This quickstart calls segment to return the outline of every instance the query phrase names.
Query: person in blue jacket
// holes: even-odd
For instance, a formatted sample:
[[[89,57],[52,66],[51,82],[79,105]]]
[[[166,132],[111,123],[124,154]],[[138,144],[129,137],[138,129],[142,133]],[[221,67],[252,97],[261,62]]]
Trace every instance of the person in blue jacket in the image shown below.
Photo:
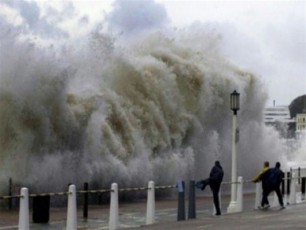
[[[277,195],[281,209],[285,208],[283,201],[283,198],[280,190],[280,186],[282,181],[284,177],[284,173],[280,168],[280,164],[281,163],[277,162],[274,168],[270,169],[270,172],[268,177],[268,181],[270,189],[269,193],[270,192],[275,191],[275,192]]]

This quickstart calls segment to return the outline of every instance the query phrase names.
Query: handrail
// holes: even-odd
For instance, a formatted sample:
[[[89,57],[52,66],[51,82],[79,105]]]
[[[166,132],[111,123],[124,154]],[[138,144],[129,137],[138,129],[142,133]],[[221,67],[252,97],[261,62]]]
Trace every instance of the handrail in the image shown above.
[[[57,193],[52,192],[50,193],[43,193],[33,194],[29,194],[29,197],[34,198],[32,197],[45,196],[58,196],[67,195],[70,193],[68,192],[55,192]],[[84,194],[104,193],[111,192],[111,190],[109,189],[101,189],[99,190],[84,190],[76,191],[76,193]],[[119,192],[138,191],[143,191],[148,189],[148,187],[136,187],[132,188],[126,188],[118,189]],[[0,200],[16,198],[20,198],[23,196],[19,195],[3,195],[5,196],[0,196]],[[155,186],[155,189],[168,189],[175,188],[178,186],[176,185],[162,185],[160,186]],[[306,177],[296,176],[294,177],[289,177],[282,179],[284,180],[288,180],[305,178]],[[224,185],[235,184],[240,184],[241,182],[236,181],[234,182],[223,182],[220,184]],[[250,179],[246,180],[245,180],[241,183],[250,183],[253,181]]]

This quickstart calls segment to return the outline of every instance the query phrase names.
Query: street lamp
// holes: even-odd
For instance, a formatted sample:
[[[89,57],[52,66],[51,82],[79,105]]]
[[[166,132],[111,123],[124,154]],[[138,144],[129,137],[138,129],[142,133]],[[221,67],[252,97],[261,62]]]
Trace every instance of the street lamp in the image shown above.
[[[232,133],[232,164],[231,185],[231,199],[230,203],[228,207],[228,213],[238,212],[237,199],[237,162],[236,149],[236,145],[238,141],[238,132],[239,132],[237,128],[237,111],[239,110],[240,104],[239,99],[240,101],[240,95],[235,89],[234,92],[230,94],[230,103],[231,109],[233,112]]]

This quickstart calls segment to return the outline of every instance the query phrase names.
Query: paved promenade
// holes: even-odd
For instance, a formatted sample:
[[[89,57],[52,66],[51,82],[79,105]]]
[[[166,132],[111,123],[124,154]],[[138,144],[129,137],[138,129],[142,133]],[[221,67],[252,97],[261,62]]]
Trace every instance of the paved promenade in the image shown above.
[[[271,230],[286,229],[291,230],[306,229],[306,203],[288,206],[286,207],[288,208],[281,210],[278,208],[271,208],[265,211],[261,210],[246,211],[239,213],[229,214],[225,214],[220,216],[204,215],[198,215],[197,219],[176,222],[158,223],[151,225],[143,226],[136,228],[129,228],[129,230],[140,230],[144,229],[149,230],[162,230],[166,229],[171,230],[192,230],[201,229],[234,230],[241,229],[254,230],[258,230],[262,229]]]
[[[293,205],[288,205],[283,211],[276,207],[265,211],[261,210],[254,210],[254,195],[246,195],[244,198],[244,211],[240,213],[226,214],[227,206],[229,202],[229,197],[222,197],[222,208],[223,214],[220,216],[213,216],[213,206],[211,197],[198,197],[196,203],[196,219],[187,219],[188,207],[188,201],[186,200],[186,221],[177,221],[177,199],[164,199],[156,201],[156,223],[151,225],[145,225],[146,202],[142,201],[130,203],[119,203],[119,213],[120,229],[138,230],[145,229],[151,230],[178,229],[186,230],[203,229],[289,229],[306,229],[306,202]],[[108,229],[109,211],[109,206],[104,205],[100,206],[90,206],[87,220],[82,218],[82,209],[78,209],[78,229],[85,230],[97,230]],[[50,219],[49,224],[33,224],[30,215],[30,230],[64,230],[66,222],[66,208],[50,208]],[[18,209],[8,211],[3,208],[0,211],[0,230],[18,230]]]

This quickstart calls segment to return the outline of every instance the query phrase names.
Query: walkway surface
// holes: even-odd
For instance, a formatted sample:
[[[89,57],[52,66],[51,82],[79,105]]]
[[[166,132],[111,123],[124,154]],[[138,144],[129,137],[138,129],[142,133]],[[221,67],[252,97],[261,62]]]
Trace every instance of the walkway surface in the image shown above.
[[[222,207],[223,215],[214,217],[213,212],[212,197],[203,197],[197,198],[196,205],[196,219],[187,219],[188,209],[188,200],[186,200],[186,220],[182,221],[177,221],[177,199],[168,199],[156,200],[156,223],[149,225],[145,225],[146,202],[142,201],[130,203],[119,203],[119,213],[120,229],[137,230],[146,229],[150,230],[179,229],[185,230],[206,229],[246,229],[250,230],[255,229],[306,229],[306,202],[286,206],[286,209],[280,211],[279,207],[274,207],[267,210],[254,210],[254,195],[244,196],[244,211],[240,213],[227,214],[226,210],[229,203],[229,197],[222,198]],[[109,208],[106,204],[101,206],[89,206],[88,219],[84,219],[81,207],[78,211],[78,229],[83,230],[97,230],[108,229]],[[66,208],[51,208],[49,224],[40,224],[32,223],[30,215],[30,230],[64,230],[66,223]],[[0,230],[9,229],[14,230],[18,230],[18,209],[10,210],[0,207]]]
[[[137,228],[131,228],[128,230],[139,230],[143,229],[150,230],[164,230],[168,229],[185,230],[208,229],[229,230],[246,229],[250,230],[257,229],[255,230],[262,229],[272,230],[285,229],[291,230],[300,229],[306,229],[306,203],[302,203],[304,204],[300,204],[289,206],[284,210],[280,210],[279,208],[271,208],[268,210],[259,210],[247,211],[239,213],[227,214],[219,216],[205,215],[198,215],[197,219],[176,222],[158,223],[151,225],[142,226]]]

